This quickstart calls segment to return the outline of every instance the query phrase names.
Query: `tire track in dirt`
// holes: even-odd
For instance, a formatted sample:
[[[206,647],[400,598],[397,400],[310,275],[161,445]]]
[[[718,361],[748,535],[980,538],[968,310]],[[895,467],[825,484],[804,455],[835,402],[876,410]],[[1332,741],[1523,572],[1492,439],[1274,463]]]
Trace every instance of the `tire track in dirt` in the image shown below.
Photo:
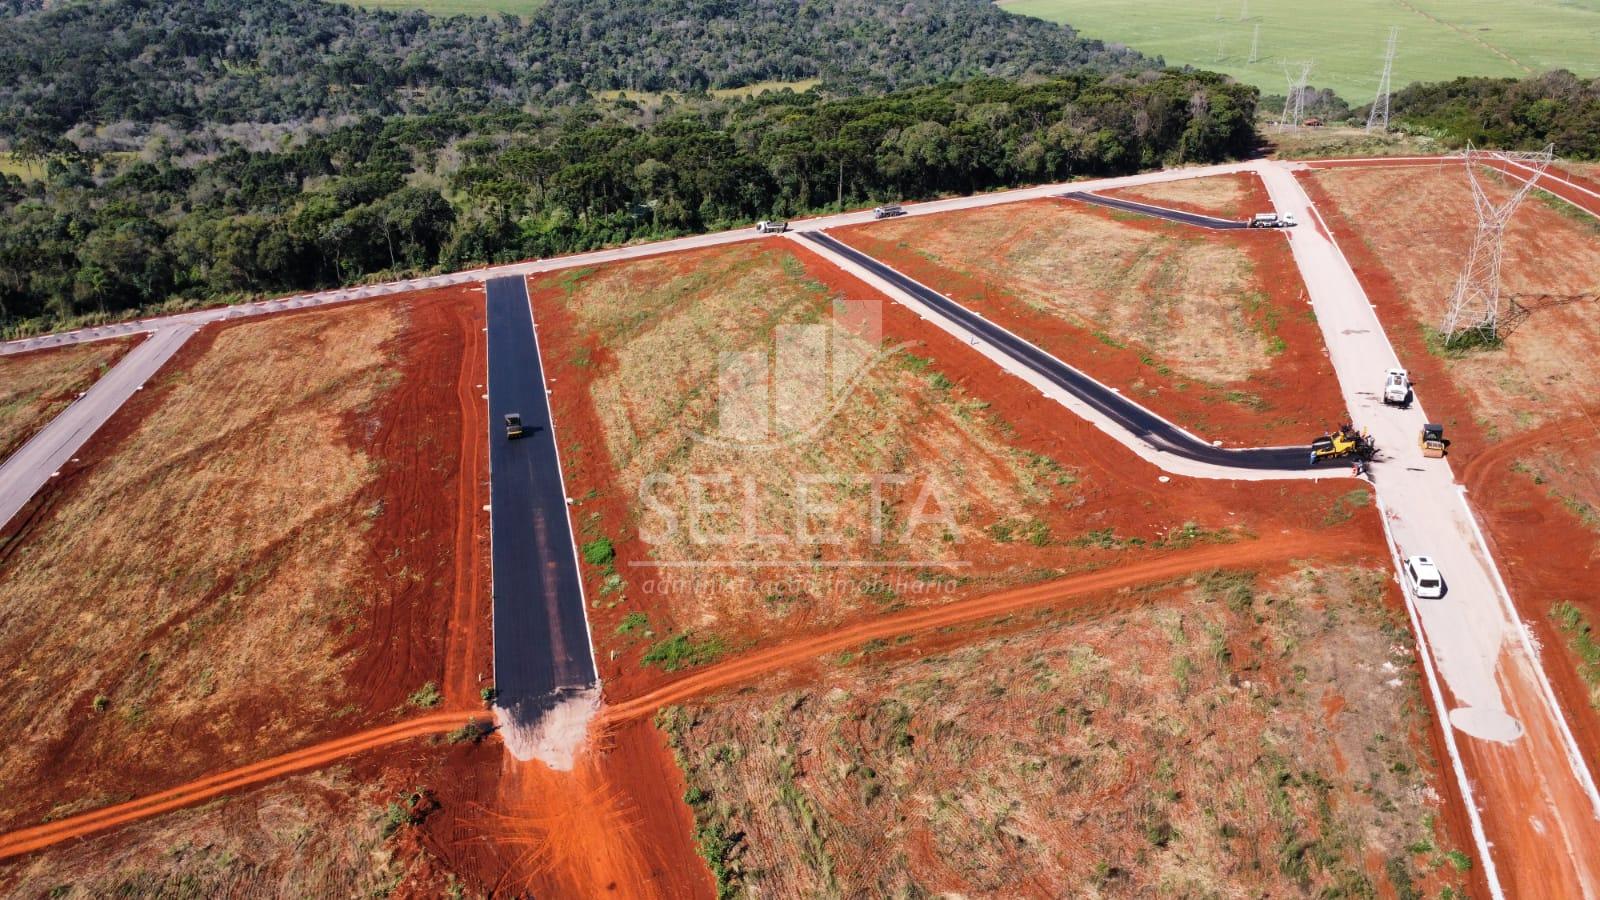
[[[470,664],[478,645],[480,620],[484,611],[480,606],[479,575],[481,567],[478,534],[487,528],[486,515],[480,510],[489,501],[484,488],[488,480],[485,426],[481,416],[486,408],[481,397],[487,386],[485,335],[480,324],[483,319],[483,309],[480,303],[464,329],[467,339],[457,380],[457,398],[462,419],[460,447],[460,470],[455,541],[453,600],[447,635],[445,661],[445,694],[461,704],[475,700],[477,681]]]
[[[1373,551],[1369,543],[1357,536],[1300,532],[1262,538],[1243,544],[1225,544],[1178,552],[1127,565],[988,595],[929,609],[912,610],[832,632],[811,636],[730,660],[699,671],[646,694],[605,706],[600,714],[603,725],[610,726],[653,714],[659,708],[754,680],[766,674],[865,643],[943,627],[956,626],[1109,591],[1186,575],[1209,568],[1249,566],[1312,556],[1322,559]]]
[[[1583,411],[1578,414],[1545,425],[1515,436],[1493,445],[1480,453],[1464,468],[1460,479],[1470,492],[1484,486],[1486,479],[1507,459],[1533,446],[1576,435],[1581,432],[1591,432],[1600,437],[1600,426],[1595,419],[1600,412]]]
[[[479,718],[482,714],[461,709],[439,712],[344,737],[203,778],[152,795],[0,836],[0,860],[191,805],[272,779],[318,767],[356,753],[410,739],[451,731]]]

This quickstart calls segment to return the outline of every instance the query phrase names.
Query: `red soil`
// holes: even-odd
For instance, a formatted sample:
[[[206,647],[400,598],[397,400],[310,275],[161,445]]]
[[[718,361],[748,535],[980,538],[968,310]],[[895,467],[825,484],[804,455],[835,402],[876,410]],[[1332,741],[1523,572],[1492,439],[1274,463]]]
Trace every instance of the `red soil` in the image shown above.
[[[1175,371],[1166,375],[1140,358],[1148,353],[1139,346],[1111,347],[1087,330],[1049,312],[1032,308],[1009,293],[1003,283],[952,271],[895,242],[876,237],[870,224],[834,230],[841,239],[1023,336],[1065,362],[1124,392],[1137,392],[1139,401],[1164,417],[1208,439],[1236,446],[1300,444],[1346,418],[1345,407],[1317,325],[1307,313],[1308,299],[1283,236],[1266,230],[1209,232],[1159,220],[1127,217],[1104,208],[1079,204],[1083,213],[1115,220],[1118,227],[1157,233],[1179,228],[1185,236],[1238,246],[1248,255],[1267,302],[1249,317],[1259,325],[1275,317],[1275,331],[1288,348],[1267,366],[1239,383],[1204,386]],[[1235,389],[1266,399],[1271,407],[1257,413],[1226,398]],[[1270,202],[1258,178],[1246,180],[1248,208],[1270,208]],[[1018,215],[1026,215],[1030,205],[1075,202],[1062,200],[1042,200],[1016,204]],[[929,217],[927,228],[936,228],[940,217]]]
[[[482,341],[482,297],[457,288],[368,302],[409,304],[410,325],[384,349],[399,381],[358,428],[355,416],[347,420],[343,438],[378,464],[379,478],[360,495],[360,509],[383,504],[366,533],[369,575],[371,601],[358,621],[331,615],[327,627],[343,641],[336,652],[346,667],[345,687],[334,707],[348,704],[348,717],[299,724],[312,742],[393,721],[404,713],[406,697],[427,681],[442,682],[447,703],[454,708],[480,708],[475,675],[489,669],[488,595],[476,554],[487,539],[487,516],[481,512],[485,461],[469,456],[486,427],[481,406],[471,400],[483,378],[483,359],[466,351]],[[35,821],[54,805],[81,801],[80,775],[89,771],[109,776],[102,789],[111,796],[138,796],[178,785],[209,770],[250,762],[228,747],[250,746],[260,753],[283,753],[291,747],[262,745],[256,737],[264,723],[284,715],[270,696],[241,701],[227,721],[182,737],[206,768],[177,766],[159,771],[137,771],[114,758],[88,757],[71,733],[54,753],[53,779],[33,785],[26,803],[9,803],[7,818],[16,823]],[[79,484],[94,477],[97,462],[119,451],[114,441],[93,441],[9,524],[15,539],[6,550],[25,548],[30,535]],[[151,388],[136,394],[105,426],[105,435],[126,434],[163,401],[165,386],[153,380]],[[263,319],[253,318],[201,329],[162,370],[181,373],[204,353],[223,329],[258,326]],[[318,309],[275,314],[282,316],[317,316]],[[382,577],[404,568],[415,576],[407,579]],[[457,656],[447,680],[445,653]]]
[[[457,710],[436,713],[340,738],[231,770],[212,775],[124,803],[0,835],[0,859],[32,852],[52,845],[187,806],[297,772],[323,767],[337,760],[394,743],[457,729],[472,719],[472,714]]]
[[[936,629],[959,628],[1036,608],[1077,602],[1123,588],[1181,578],[1201,570],[1231,567],[1249,568],[1300,559],[1337,560],[1354,557],[1381,558],[1370,537],[1376,519],[1369,514],[1364,528],[1321,532],[1287,532],[1236,545],[1212,545],[1170,553],[1136,563],[962,601],[880,617],[845,628],[797,638],[777,646],[738,657],[687,674],[652,692],[607,705],[603,721],[610,726],[653,714],[660,707],[690,700],[722,689],[756,681],[765,675],[830,654],[860,647],[867,642],[923,633]],[[1119,603],[1142,603],[1138,596],[1128,596]]]

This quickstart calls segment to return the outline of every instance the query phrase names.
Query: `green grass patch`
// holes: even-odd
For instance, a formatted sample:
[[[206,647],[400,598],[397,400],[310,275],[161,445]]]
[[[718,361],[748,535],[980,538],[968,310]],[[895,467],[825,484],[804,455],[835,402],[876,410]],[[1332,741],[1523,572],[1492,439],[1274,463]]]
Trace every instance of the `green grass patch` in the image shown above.
[[[650,646],[640,659],[643,665],[656,666],[667,672],[704,665],[714,661],[728,651],[726,643],[719,635],[696,636],[692,631],[685,631],[663,639]]]
[[[1412,0],[1404,5],[1387,0],[1347,0],[1338,4],[1305,0],[1233,0],[1201,4],[1188,0],[1010,0],[1002,6],[1008,11],[1070,24],[1086,37],[1123,43],[1144,53],[1161,55],[1169,65],[1191,65],[1225,73],[1280,97],[1286,92],[1285,61],[1315,60],[1310,82],[1317,87],[1331,87],[1355,106],[1370,101],[1382,63],[1383,44],[1390,26],[1400,26],[1394,73],[1395,88],[1417,81],[1439,81],[1467,75],[1521,77],[1531,72],[1563,67],[1585,77],[1600,76],[1600,56],[1593,36],[1600,28],[1600,5],[1590,0],[1525,0],[1516,4],[1494,0]],[[1254,60],[1250,53],[1258,25],[1260,35]]]
[[[643,612],[636,611],[628,614],[615,629],[615,635],[625,635],[636,632],[644,633],[648,631],[648,615]]]
[[[1567,644],[1575,658],[1578,675],[1588,688],[1591,706],[1600,711],[1600,642],[1597,638],[1592,623],[1580,608],[1568,601],[1560,601],[1551,606],[1550,616],[1566,639]]]

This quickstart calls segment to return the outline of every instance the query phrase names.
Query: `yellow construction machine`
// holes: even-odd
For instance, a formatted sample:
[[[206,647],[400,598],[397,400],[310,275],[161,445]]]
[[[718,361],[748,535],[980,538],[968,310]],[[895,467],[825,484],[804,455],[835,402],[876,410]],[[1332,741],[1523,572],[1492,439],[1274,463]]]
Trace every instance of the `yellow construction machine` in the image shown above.
[[[1316,438],[1310,445],[1310,463],[1314,465],[1324,461],[1352,457],[1362,461],[1370,461],[1375,454],[1375,447],[1369,436],[1355,430],[1351,424],[1344,424],[1336,432]]]

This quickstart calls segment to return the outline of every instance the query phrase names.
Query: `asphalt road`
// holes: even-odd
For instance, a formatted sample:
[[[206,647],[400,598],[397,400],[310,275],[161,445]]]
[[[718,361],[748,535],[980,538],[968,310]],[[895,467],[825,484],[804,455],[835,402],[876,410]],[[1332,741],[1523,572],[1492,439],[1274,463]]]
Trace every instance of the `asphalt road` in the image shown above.
[[[573,537],[525,278],[509,277],[486,281],[488,336],[487,340],[490,447],[494,658],[497,705],[519,723],[529,726],[571,693],[596,687],[597,679]],[[520,412],[527,434],[516,441],[506,438],[503,415]]]
[[[997,348],[1019,364],[1081,400],[1110,421],[1158,451],[1204,464],[1253,471],[1282,471],[1301,472],[1311,469],[1308,446],[1243,449],[1224,449],[1208,444],[998,325],[886,265],[824,233],[812,231],[801,236],[873,273]],[[1329,471],[1348,468],[1341,464],[1325,464]]]
[[[1244,229],[1250,227],[1247,222],[1219,218],[1147,204],[1081,191],[1074,191],[1058,195],[1064,199],[1071,199],[1125,211],[1148,215],[1176,222],[1212,229]]]
[[[187,340],[197,328],[191,325],[163,327],[131,350],[87,391],[0,465],[0,526],[10,521],[48,481]]]

